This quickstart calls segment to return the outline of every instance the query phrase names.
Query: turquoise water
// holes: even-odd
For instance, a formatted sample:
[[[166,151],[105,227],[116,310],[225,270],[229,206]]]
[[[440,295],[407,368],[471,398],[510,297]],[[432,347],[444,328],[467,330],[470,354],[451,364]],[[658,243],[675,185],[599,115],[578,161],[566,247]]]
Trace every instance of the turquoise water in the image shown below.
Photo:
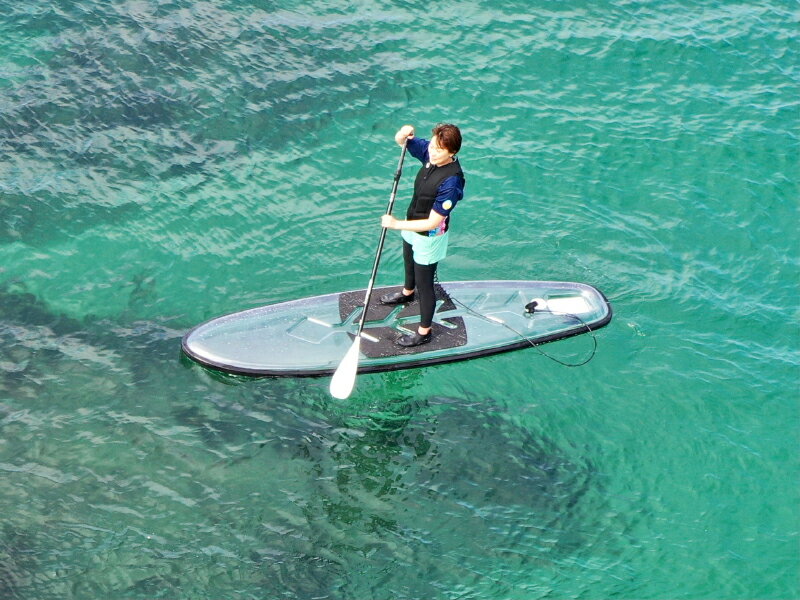
[[[384,599],[687,598],[786,599],[800,597],[798,349],[799,5],[794,1],[739,2],[374,2],[31,1],[0,0],[0,501],[0,598],[277,598]],[[347,403],[330,399],[327,379],[251,380],[215,375],[180,357],[180,337],[190,326],[213,316],[277,301],[365,287],[398,154],[392,135],[405,122],[424,131],[443,119],[463,127],[467,197],[454,214],[451,254],[441,267],[440,279],[547,279],[585,281],[603,290],[614,305],[615,320],[598,334],[599,352],[587,366],[568,370],[532,350],[421,370],[362,376]],[[592,340],[583,336],[545,346],[555,358],[577,361],[591,351]],[[378,283],[397,284],[402,267],[395,235],[387,244]],[[406,169],[397,203],[406,206],[414,170]]]

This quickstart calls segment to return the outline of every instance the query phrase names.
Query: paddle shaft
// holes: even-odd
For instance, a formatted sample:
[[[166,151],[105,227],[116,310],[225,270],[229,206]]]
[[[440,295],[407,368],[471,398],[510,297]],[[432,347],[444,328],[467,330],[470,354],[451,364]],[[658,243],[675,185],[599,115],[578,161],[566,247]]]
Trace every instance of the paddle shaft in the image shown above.
[[[382,227],[381,232],[380,239],[373,265],[372,271],[365,296],[363,308],[357,333],[357,337],[361,336],[366,320],[366,316],[374,285],[387,232],[387,228]],[[397,169],[394,176],[394,181],[387,209],[385,214],[391,214],[393,207],[400,179],[402,172],[402,168],[407,148],[407,138],[402,145],[402,150]]]

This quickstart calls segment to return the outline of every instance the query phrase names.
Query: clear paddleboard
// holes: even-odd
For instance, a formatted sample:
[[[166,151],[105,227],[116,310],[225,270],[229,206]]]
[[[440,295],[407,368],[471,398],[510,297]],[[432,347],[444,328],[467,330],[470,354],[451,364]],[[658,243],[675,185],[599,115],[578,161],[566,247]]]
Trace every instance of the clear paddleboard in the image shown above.
[[[400,287],[375,288],[366,315],[358,372],[367,373],[402,369],[475,358],[552,341],[595,330],[611,322],[612,310],[605,296],[597,288],[581,283],[541,281],[468,281],[437,284],[437,299],[431,343],[405,349],[394,342],[402,335],[415,331],[419,320],[419,302],[393,306],[380,305],[379,297]],[[362,315],[365,289],[312,297],[273,304],[218,317],[192,328],[182,339],[182,348],[186,355],[205,366],[231,373],[259,376],[322,376],[332,374],[352,344]],[[532,299],[538,305],[530,312]]]

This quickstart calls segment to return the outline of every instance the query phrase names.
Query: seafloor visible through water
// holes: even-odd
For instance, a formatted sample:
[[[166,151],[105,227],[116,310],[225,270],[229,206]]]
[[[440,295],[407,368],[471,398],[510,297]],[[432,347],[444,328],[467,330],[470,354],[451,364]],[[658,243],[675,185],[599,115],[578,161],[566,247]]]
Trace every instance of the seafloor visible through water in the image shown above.
[[[112,598],[463,599],[792,599],[800,597],[798,271],[798,141],[800,9],[795,1],[713,2],[357,2],[0,1],[0,563],[0,599]],[[181,334],[206,318],[259,305],[366,286],[399,151],[392,138],[399,125],[414,123],[422,136],[441,120],[462,127],[466,196],[452,214],[450,256],[439,267],[440,280],[527,279],[582,281],[602,289],[615,308],[613,323],[596,333],[599,353],[584,367],[569,370],[533,349],[462,363],[362,377],[345,403],[328,396],[328,379],[245,379],[206,371],[180,355]],[[593,341],[586,335],[544,346],[541,351],[568,362],[587,356]],[[401,282],[400,236],[389,234],[378,283]],[[415,168],[408,162],[400,185],[398,213],[407,206]]]

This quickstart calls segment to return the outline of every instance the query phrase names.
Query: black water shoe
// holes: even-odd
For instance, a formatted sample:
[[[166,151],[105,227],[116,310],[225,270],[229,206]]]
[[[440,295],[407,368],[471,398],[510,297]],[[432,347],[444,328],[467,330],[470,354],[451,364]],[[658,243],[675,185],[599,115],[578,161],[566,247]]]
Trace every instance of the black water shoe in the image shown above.
[[[430,331],[426,334],[419,334],[418,332],[400,337],[396,342],[399,345],[405,347],[412,347],[421,345],[430,342],[432,336]]]
[[[413,301],[415,293],[413,293],[410,295],[406,295],[401,291],[386,294],[380,297],[380,302],[385,305],[390,305],[408,303]]]

